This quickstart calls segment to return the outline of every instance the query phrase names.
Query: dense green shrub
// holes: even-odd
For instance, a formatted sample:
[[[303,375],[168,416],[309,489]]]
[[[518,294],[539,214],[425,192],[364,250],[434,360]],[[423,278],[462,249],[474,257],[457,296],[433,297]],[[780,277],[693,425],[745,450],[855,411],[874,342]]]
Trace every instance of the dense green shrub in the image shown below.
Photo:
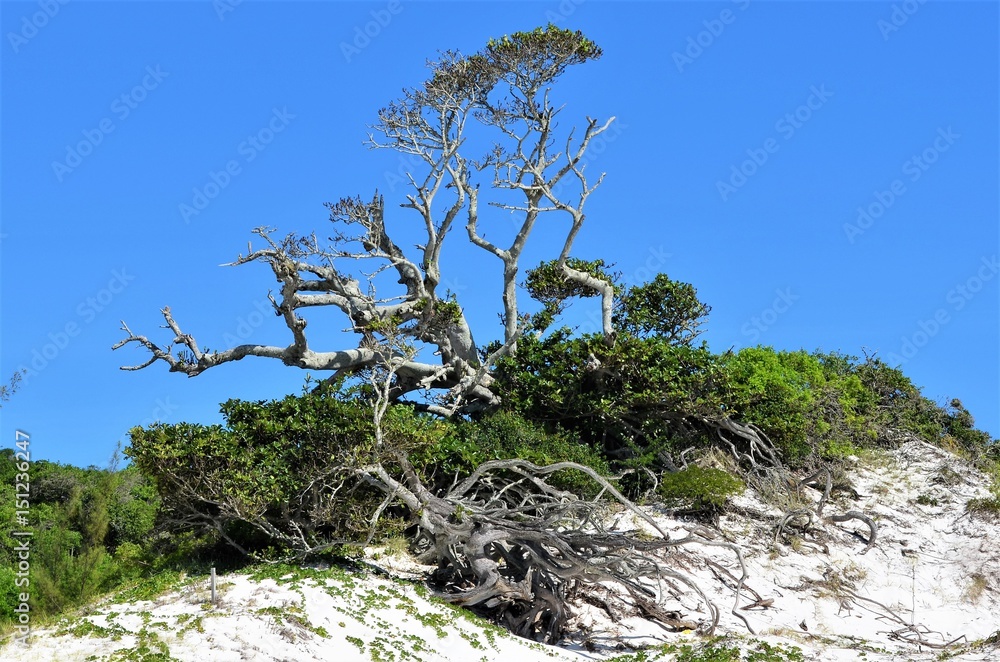
[[[19,606],[20,602],[19,596],[25,590],[16,583],[17,579],[13,565],[4,564],[0,564],[0,631],[2,631],[3,626],[12,623],[16,622],[16,613],[14,610]]]
[[[0,627],[13,621],[16,594],[24,591],[31,595],[32,616],[42,619],[87,602],[140,575],[149,562],[146,547],[156,514],[157,502],[149,481],[133,469],[119,471],[90,468],[85,469],[44,461],[30,462],[31,497],[27,524],[17,524],[17,528],[31,530],[31,566],[28,587],[15,585],[16,576],[10,570],[18,559],[14,550],[15,538],[9,534],[14,522],[12,506],[14,484],[7,468],[14,465],[10,452],[5,452],[2,474],[5,480],[0,487],[3,543],[0,549],[0,590]],[[127,533],[117,534],[116,527]]]
[[[398,455],[404,455],[421,480],[432,489],[448,486],[488,460],[518,458],[541,464],[572,460],[605,473],[609,470],[602,458],[567,432],[550,433],[510,412],[493,412],[476,421],[443,421],[401,405],[389,406],[383,421],[383,444],[376,443],[371,405],[326,390],[267,402],[228,401],[221,407],[227,423],[223,426],[160,424],[131,430],[132,442],[126,453],[140,470],[154,477],[167,519],[175,523],[171,531],[213,532],[220,524],[223,537],[247,552],[283,551],[281,536],[296,528],[311,539],[362,542],[369,533],[371,517],[386,496],[359,477],[362,469],[379,463],[397,477],[405,470]],[[592,481],[579,472],[565,471],[553,476],[554,485],[581,493],[592,488]],[[378,535],[385,537],[397,533],[390,510]]]
[[[551,431],[566,430],[614,464],[630,466],[656,464],[661,454],[706,442],[705,419],[719,416],[722,407],[721,374],[716,357],[705,348],[691,345],[709,308],[698,300],[696,290],[688,284],[674,281],[661,274],[650,283],[625,289],[617,286],[613,320],[617,332],[610,343],[603,333],[574,336],[571,329],[562,328],[543,336],[530,335],[519,340],[516,354],[503,358],[495,367],[496,388],[503,401],[503,407]],[[529,272],[528,288],[533,297],[545,304],[549,313],[567,298],[593,296],[598,292],[568,282],[551,262]],[[570,266],[613,284],[617,275],[607,272],[602,261],[576,262]]]
[[[565,327],[542,337],[530,336],[520,341],[517,354],[500,360],[495,373],[505,408],[549,430],[568,430],[585,445],[602,453],[613,464],[653,466],[682,449],[716,444],[711,422],[726,417],[758,426],[775,444],[783,461],[797,467],[843,458],[867,447],[892,445],[910,435],[962,451],[973,458],[1000,459],[1000,451],[987,434],[974,428],[972,418],[957,400],[944,408],[927,399],[901,372],[875,358],[859,359],[838,353],[779,351],[769,347],[754,347],[718,356],[702,348],[668,341],[664,336],[620,334],[612,346],[599,334],[575,336]]]
[[[409,406],[389,406],[383,421],[383,442],[377,442],[371,405],[340,398],[333,388],[267,402],[228,401],[221,406],[227,425],[158,424],[133,430],[127,454],[142,472],[154,478],[168,519],[176,525],[172,531],[218,532],[232,544],[248,552],[282,551],[281,536],[304,536],[311,540],[364,541],[372,516],[385,496],[361,478],[361,469],[378,464],[399,475],[398,456],[432,457],[431,450],[452,432],[449,424],[414,412]]]
[[[878,358],[870,357],[863,362],[856,364],[854,371],[872,396],[871,406],[864,411],[877,431],[876,437],[879,442],[891,440],[892,432],[905,432],[935,443],[940,441],[947,416],[946,412],[932,401],[922,395],[920,391],[900,369],[891,367]]]
[[[701,511],[720,509],[729,497],[742,493],[746,488],[742,480],[721,469],[692,465],[678,471],[663,473],[657,492],[669,506],[686,510]]]
[[[794,465],[839,458],[867,447],[891,445],[910,435],[935,443],[963,450],[972,456],[985,457],[994,447],[988,434],[974,429],[972,418],[956,399],[948,408],[939,406],[921,394],[919,389],[897,368],[891,368],[879,359],[870,357],[861,362],[855,357],[835,353],[778,351],[768,347],[753,347],[721,358],[727,380],[725,400],[728,412],[738,420],[755,423],[776,443],[786,461]]]
[[[724,357],[728,385],[726,403],[730,414],[739,420],[754,423],[764,431],[782,452],[784,457],[794,462],[803,458],[811,452],[810,436],[822,431],[816,407],[818,396],[825,383],[822,368],[818,360],[803,352],[778,352],[766,347],[753,347]]]
[[[136,467],[130,466],[117,473],[113,496],[108,505],[108,513],[110,518],[107,544],[110,549],[115,549],[119,546],[128,543],[141,545],[146,542],[156,523],[160,500],[152,481],[140,473]]]
[[[562,329],[542,338],[528,337],[519,342],[517,355],[500,360],[497,369],[498,389],[506,407],[535,422],[572,431],[582,442],[603,453],[612,461],[648,463],[661,450],[687,446],[701,441],[704,430],[700,423],[702,417],[717,415],[721,407],[717,382],[722,378],[714,357],[706,348],[672,344],[657,335],[643,339],[622,333],[612,347],[599,334],[572,338],[568,329]]]
[[[1000,444],[991,439],[990,435],[974,427],[975,423],[973,417],[958,399],[952,399],[947,407],[942,408],[943,430],[943,445],[959,452],[963,452],[983,468],[989,468],[1000,463]]]
[[[613,318],[616,328],[637,337],[650,337],[655,336],[674,344],[690,344],[700,333],[700,327],[712,308],[698,300],[696,289],[690,284],[672,280],[665,274],[658,274],[651,282],[629,288],[617,301]]]
[[[451,483],[455,477],[467,476],[486,461],[518,458],[541,466],[568,461],[588,466],[602,474],[608,474],[610,470],[603,456],[586,445],[570,432],[559,430],[549,432],[514,413],[500,410],[483,416],[474,421],[457,421],[453,430],[441,436],[436,444],[424,448],[422,452],[410,458],[430,483],[441,485]],[[579,471],[567,470],[552,475],[550,481],[554,486],[579,494],[590,494],[598,489],[593,480]]]

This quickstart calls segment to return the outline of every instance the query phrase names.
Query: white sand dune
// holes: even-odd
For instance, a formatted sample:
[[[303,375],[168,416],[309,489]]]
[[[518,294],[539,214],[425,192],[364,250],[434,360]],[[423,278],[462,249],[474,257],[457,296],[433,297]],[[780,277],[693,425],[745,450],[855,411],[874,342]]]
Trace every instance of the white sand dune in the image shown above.
[[[989,480],[952,455],[927,444],[913,440],[878,461],[860,462],[850,476],[857,498],[835,497],[823,514],[861,510],[879,523],[876,545],[863,555],[868,528],[858,521],[819,523],[775,545],[775,525],[782,513],[748,494],[736,499],[734,512],[720,519],[719,539],[741,544],[749,576],[738,600],[741,608],[760,598],[763,606],[737,610],[748,622],[730,613],[736,603],[734,584],[717,566],[739,576],[739,564],[725,547],[685,547],[669,556],[670,563],[694,577],[720,611],[718,634],[726,635],[728,644],[755,647],[759,641],[801,648],[806,660],[935,660],[944,653],[954,660],[1000,660],[1000,646],[989,638],[1000,631],[1000,525],[965,514],[968,499],[988,495]],[[27,648],[12,642],[0,649],[0,659],[22,662],[137,659],[197,661],[400,661],[451,662],[515,660],[521,662],[606,659],[630,651],[613,647],[620,642],[628,646],[698,643],[694,633],[669,633],[634,614],[619,614],[616,621],[591,606],[580,605],[575,622],[581,636],[563,647],[545,646],[517,638],[462,611],[429,599],[419,583],[407,580],[418,567],[384,555],[373,562],[390,568],[396,576],[316,568],[279,579],[237,574],[220,577],[219,604],[210,606],[206,580],[187,581],[152,602],[103,602],[56,627],[35,631]],[[704,622],[708,614],[694,592],[680,589],[661,603],[689,620]],[[656,516],[671,536],[683,537],[694,523]],[[674,658],[661,650],[647,652],[648,660]],[[620,516],[622,528],[639,526],[630,514]]]

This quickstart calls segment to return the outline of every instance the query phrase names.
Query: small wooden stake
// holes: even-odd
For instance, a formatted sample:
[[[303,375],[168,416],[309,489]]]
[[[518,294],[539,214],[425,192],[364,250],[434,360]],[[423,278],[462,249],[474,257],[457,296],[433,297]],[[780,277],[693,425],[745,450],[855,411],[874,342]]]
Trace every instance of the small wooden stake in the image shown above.
[[[211,567],[211,577],[210,581],[211,597],[211,602],[213,606],[216,604],[216,571],[215,567]]]

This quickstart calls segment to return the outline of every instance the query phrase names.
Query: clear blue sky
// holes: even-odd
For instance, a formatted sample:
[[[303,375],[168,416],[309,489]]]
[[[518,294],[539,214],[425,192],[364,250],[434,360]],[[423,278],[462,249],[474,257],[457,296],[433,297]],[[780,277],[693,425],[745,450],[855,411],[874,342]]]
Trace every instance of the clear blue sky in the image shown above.
[[[602,60],[571,70],[553,98],[565,103],[563,125],[615,115],[619,124],[587,166],[609,174],[591,202],[575,255],[612,260],[633,284],[659,271],[693,284],[713,309],[706,338],[714,351],[759,344],[899,358],[906,373],[934,400],[960,397],[986,431],[1000,437],[998,378],[998,6],[996,2],[808,2],[636,3],[614,2],[451,3],[103,2],[2,2],[2,304],[0,369],[5,378],[21,365],[34,369],[26,384],[0,411],[2,445],[13,445],[16,428],[30,433],[35,457],[103,466],[130,426],[157,421],[219,422],[218,403],[230,397],[265,399],[299,391],[306,374],[265,359],[247,359],[188,379],[157,364],[137,373],[118,370],[146,359],[138,349],[111,350],[123,319],[136,331],[164,341],[159,308],[169,304],[182,328],[213,349],[237,340],[284,345],[290,340],[280,320],[257,313],[274,281],[266,265],[219,268],[245,249],[253,226],[327,233],[325,202],[378,189],[404,225],[398,157],[361,144],[378,109],[424,79],[426,60],[447,47],[473,53],[489,38],[554,22],[584,32],[605,49]],[[465,251],[463,233],[455,234],[445,277],[468,311],[480,342],[499,337],[500,261]],[[316,312],[308,316],[315,349],[345,348],[342,317]],[[555,220],[551,232],[538,232],[525,266],[552,256],[561,228]],[[206,186],[214,196],[196,215],[181,213]],[[483,221],[498,236],[511,227],[501,215]]]

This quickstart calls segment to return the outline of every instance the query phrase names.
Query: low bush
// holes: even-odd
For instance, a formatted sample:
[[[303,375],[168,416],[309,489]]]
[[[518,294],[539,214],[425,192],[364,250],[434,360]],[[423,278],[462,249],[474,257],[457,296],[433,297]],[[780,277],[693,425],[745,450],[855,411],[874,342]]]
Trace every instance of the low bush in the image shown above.
[[[419,418],[407,407],[391,407],[385,416],[386,447],[376,445],[371,408],[320,392],[266,402],[228,401],[221,406],[227,425],[158,424],[131,430],[131,443],[125,452],[142,472],[154,478],[163,503],[165,526],[173,534],[189,531],[200,536],[216,534],[244,553],[282,551],[281,536],[303,535],[309,539],[365,540],[369,519],[383,498],[352,475],[353,469],[377,461],[393,449],[416,451],[434,441],[437,423]],[[343,490],[327,491],[330,474],[342,476]]]
[[[702,511],[711,511],[720,509],[729,497],[742,493],[746,488],[742,480],[723,470],[715,468],[706,468],[696,465],[692,465],[678,471],[663,474],[657,492],[670,506],[685,510]]]
[[[149,566],[148,544],[159,504],[150,481],[132,468],[123,470],[74,467],[46,461],[33,461],[27,473],[31,476],[30,508],[26,520],[17,523],[17,529],[30,531],[31,566],[28,577],[16,575],[11,569],[17,566],[18,556],[15,546],[20,539],[10,535],[15,521],[13,509],[13,480],[4,480],[0,487],[3,542],[0,548],[0,631],[11,626],[17,615],[13,610],[17,606],[20,593],[29,593],[32,621],[39,623],[66,610],[82,605],[140,576]],[[5,471],[15,463],[2,462]]]
[[[483,463],[494,460],[521,459],[541,466],[564,462],[573,462],[587,466],[604,475],[610,472],[606,459],[570,432],[557,428],[548,432],[540,425],[526,420],[516,413],[499,410],[472,421],[458,421],[432,444],[425,446],[409,458],[431,484],[450,484],[456,476],[465,477]],[[581,472],[573,470],[564,470],[552,475],[551,482],[557,487],[581,495],[595,493],[598,488],[591,479]]]
[[[1000,497],[994,496],[989,497],[975,498],[971,499],[966,503],[965,510],[968,514],[985,519],[994,520],[1000,517]]]

